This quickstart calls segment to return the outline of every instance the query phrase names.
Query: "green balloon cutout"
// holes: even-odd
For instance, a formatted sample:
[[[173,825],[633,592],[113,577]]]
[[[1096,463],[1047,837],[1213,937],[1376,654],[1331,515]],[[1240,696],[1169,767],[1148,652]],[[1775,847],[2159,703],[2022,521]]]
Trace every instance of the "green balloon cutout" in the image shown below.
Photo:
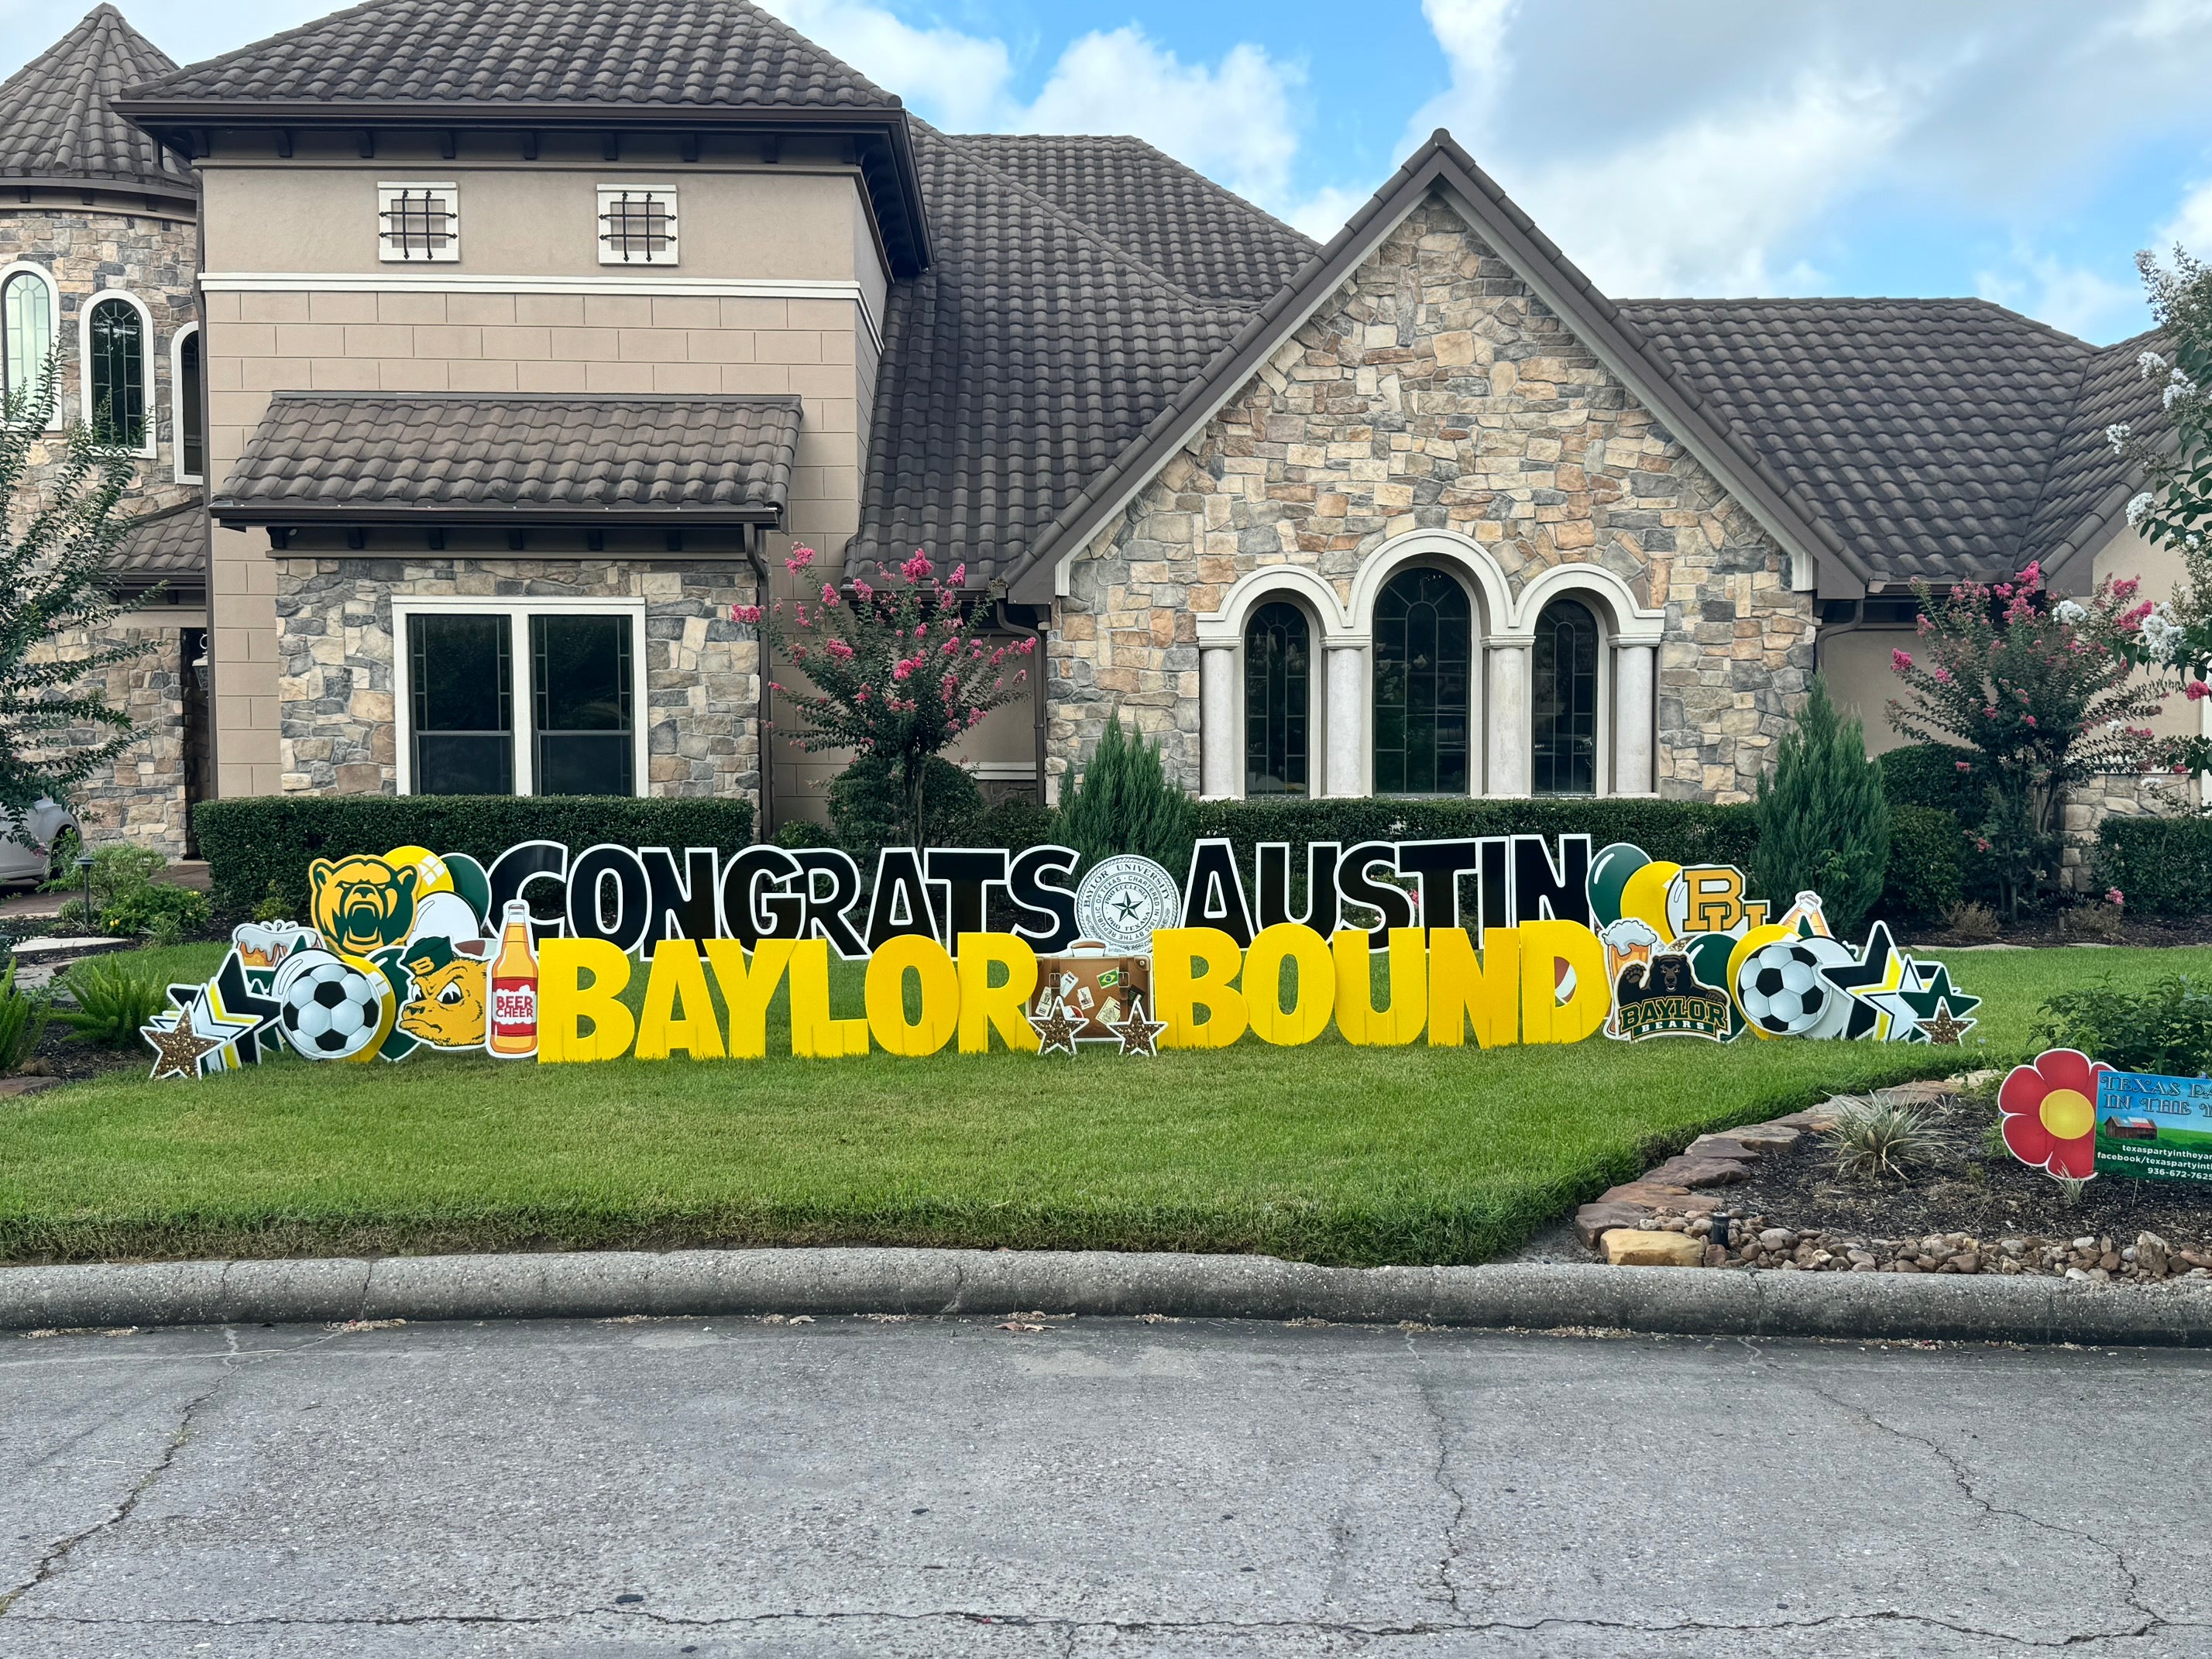
[[[1730,1012],[1727,1037],[1733,1039],[1743,1027],[1741,1014],[1735,1005],[1733,988],[1728,982],[1728,964],[1737,939],[1725,934],[1706,934],[1692,937],[1685,948],[1698,981],[1719,991],[1729,1003]]]
[[[1596,929],[1605,927],[1620,920],[1622,895],[1632,875],[1651,861],[1643,849],[1629,843],[1613,843],[1601,849],[1593,859],[1587,880],[1587,891]]]
[[[487,872],[479,862],[470,855],[459,854],[441,854],[453,881],[456,895],[468,903],[477,917],[480,927],[488,921],[491,897],[491,891]]]

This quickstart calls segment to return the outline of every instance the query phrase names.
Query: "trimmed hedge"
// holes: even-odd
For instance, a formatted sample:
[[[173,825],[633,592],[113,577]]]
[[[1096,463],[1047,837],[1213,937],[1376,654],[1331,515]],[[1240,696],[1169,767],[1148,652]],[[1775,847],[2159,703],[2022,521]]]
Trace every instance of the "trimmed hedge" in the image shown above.
[[[2107,817],[2100,827],[2097,864],[2100,885],[2121,890],[2129,912],[2193,916],[2212,914],[2212,817]]]
[[[1886,919],[1938,922],[1962,899],[1964,890],[1964,834],[1954,812],[1927,806],[1892,805],[1890,851],[1882,896],[1876,914]]]
[[[1961,762],[1972,766],[1979,760],[1975,751],[1948,744],[1923,742],[1887,750],[1876,757],[1887,796],[1893,806],[1914,806],[1952,811],[1962,825],[1978,825],[1987,808],[1987,787],[1974,771],[1959,771]]]
[[[714,847],[726,854],[751,843],[754,808],[748,802],[708,798],[290,795],[218,799],[199,804],[193,816],[200,848],[210,866],[211,896],[218,915],[248,916],[270,896],[273,886],[295,917],[307,914],[307,866],[313,856],[380,852],[410,844],[472,856],[487,864],[511,845],[536,838],[563,842],[574,851],[599,842],[639,845]]]
[[[1529,833],[1553,838],[1564,834],[1589,834],[1595,849],[1619,841],[1637,844],[1653,858],[1684,863],[1721,863],[1748,867],[1758,836],[1752,805],[1642,799],[1515,800],[1374,799],[1202,801],[1198,807],[1199,836],[1230,838],[1243,868],[1251,869],[1254,847],[1260,842],[1286,842],[1293,847],[1293,867],[1300,867],[1302,846],[1315,840],[1350,845],[1363,841],[1408,841]]]

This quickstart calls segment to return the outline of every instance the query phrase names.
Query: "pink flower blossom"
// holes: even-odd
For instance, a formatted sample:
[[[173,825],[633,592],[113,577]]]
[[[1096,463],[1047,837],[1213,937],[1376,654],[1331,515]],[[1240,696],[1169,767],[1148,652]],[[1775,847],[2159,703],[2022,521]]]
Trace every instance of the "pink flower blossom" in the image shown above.
[[[832,638],[825,643],[824,649],[830,657],[840,662],[850,661],[855,654],[851,646],[842,639]]]
[[[2124,896],[2122,890],[2115,887],[2107,890],[2104,896],[2106,902],[2117,908],[2123,908],[2124,904]]]
[[[2117,625],[2124,630],[2134,631],[2139,629],[2142,621],[2154,611],[2155,607],[2153,602],[2146,600],[2117,617]]]
[[[2192,681],[2184,687],[2184,696],[2190,702],[2198,702],[2209,696],[2212,696],[2212,685],[2202,681]]]
[[[1893,648],[1892,660],[1893,671],[1903,675],[1913,666],[1913,659],[1911,654],[1900,648]]]
[[[757,624],[762,620],[763,614],[762,607],[757,605],[735,604],[731,606],[731,619],[735,623],[744,624]]]
[[[863,604],[872,600],[875,592],[873,586],[862,579],[856,578],[852,585],[859,600]]]
[[[854,700],[856,703],[865,703],[870,700],[872,693],[869,686],[863,683],[854,693]]]
[[[2037,726],[2036,716],[2030,714],[2023,716],[2024,724],[2031,727]]]
[[[971,728],[981,721],[984,717],[983,711],[977,709],[971,709],[968,714],[967,724]]]
[[[821,602],[824,607],[835,607],[840,602],[836,589],[833,585],[825,583],[821,591]]]
[[[927,579],[933,573],[934,567],[923,550],[917,549],[913,556],[900,568],[901,573],[908,582],[916,583]]]
[[[915,665],[913,662],[908,659],[902,659],[894,665],[892,672],[894,681],[902,683],[911,677]]]
[[[926,637],[929,626],[926,623],[921,623],[916,626],[914,631],[915,637],[919,638]]]
[[[2031,589],[2040,586],[2042,580],[2039,561],[2033,561],[2021,570],[2015,580],[2023,587]]]
[[[1972,770],[1972,763],[1963,761],[1954,763],[1954,769],[1960,773],[1969,773]]]
[[[1943,684],[1951,684],[1953,677],[1947,668],[1938,667],[1933,672],[1933,678],[1936,683]]]
[[[793,645],[791,650],[792,658],[795,662],[805,663],[808,658],[808,650],[805,645]]]
[[[964,585],[966,574],[966,568],[964,562],[955,567],[947,578],[947,582],[950,586],[957,588]]]
[[[1026,655],[1033,653],[1036,645],[1036,636],[1024,636],[1016,647],[1017,654]]]
[[[793,553],[785,562],[788,571],[795,575],[812,564],[817,556],[814,549],[802,545],[794,549]]]
[[[2139,579],[2130,577],[2117,580],[2112,585],[2111,592],[2112,599],[2118,602],[2124,602],[2132,598],[2139,588]]]

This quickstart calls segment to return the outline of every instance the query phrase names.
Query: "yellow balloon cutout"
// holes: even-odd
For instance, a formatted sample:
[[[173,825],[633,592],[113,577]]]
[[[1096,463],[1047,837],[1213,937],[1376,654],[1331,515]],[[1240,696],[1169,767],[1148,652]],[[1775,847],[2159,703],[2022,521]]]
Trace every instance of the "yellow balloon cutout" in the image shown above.
[[[384,861],[395,871],[413,867],[418,873],[413,896],[416,901],[433,893],[455,891],[455,884],[443,859],[426,848],[410,844],[392,849],[384,855]]]
[[[1737,982],[1741,969],[1752,955],[1770,943],[1796,937],[1794,927],[1777,923],[1749,929],[1731,950],[1727,968],[1727,994],[1741,1011],[1741,1001],[1737,993]],[[1775,1035],[1748,1018],[1747,1014],[1744,1022],[1761,1040],[1771,1040]]]
[[[1298,924],[1279,923],[1261,930],[1246,955],[1242,981],[1251,1030],[1264,1042],[1279,1046],[1298,1046],[1315,1040],[1328,1027],[1336,1001],[1336,969],[1329,945],[1315,930]],[[1295,963],[1297,971],[1295,1001],[1287,1010],[1281,1006],[1281,969],[1285,962]]]
[[[1662,942],[1674,939],[1668,915],[1669,888],[1684,866],[1673,861],[1656,860],[1639,868],[1630,877],[1622,891],[1620,907],[1622,917],[1643,921],[1655,929]]]

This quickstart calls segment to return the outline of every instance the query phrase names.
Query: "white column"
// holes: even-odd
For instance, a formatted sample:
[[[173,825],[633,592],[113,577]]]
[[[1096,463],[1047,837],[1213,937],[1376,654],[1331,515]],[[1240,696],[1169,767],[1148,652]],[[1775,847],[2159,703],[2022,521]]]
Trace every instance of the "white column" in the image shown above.
[[[1236,717],[1236,653],[1233,644],[1201,646],[1201,797],[1206,799],[1232,798],[1237,794],[1237,766],[1240,751]]]
[[[1529,794],[1531,732],[1528,703],[1528,647],[1521,645],[1493,645],[1487,649],[1487,794],[1495,797],[1522,797]]]
[[[1615,710],[1613,793],[1622,795],[1647,795],[1654,792],[1654,701],[1656,646],[1625,644],[1617,648],[1614,662]]]
[[[1368,677],[1367,649],[1362,644],[1331,644],[1327,651],[1326,690],[1327,795],[1333,797],[1358,797],[1364,793],[1369,735],[1366,714]]]

